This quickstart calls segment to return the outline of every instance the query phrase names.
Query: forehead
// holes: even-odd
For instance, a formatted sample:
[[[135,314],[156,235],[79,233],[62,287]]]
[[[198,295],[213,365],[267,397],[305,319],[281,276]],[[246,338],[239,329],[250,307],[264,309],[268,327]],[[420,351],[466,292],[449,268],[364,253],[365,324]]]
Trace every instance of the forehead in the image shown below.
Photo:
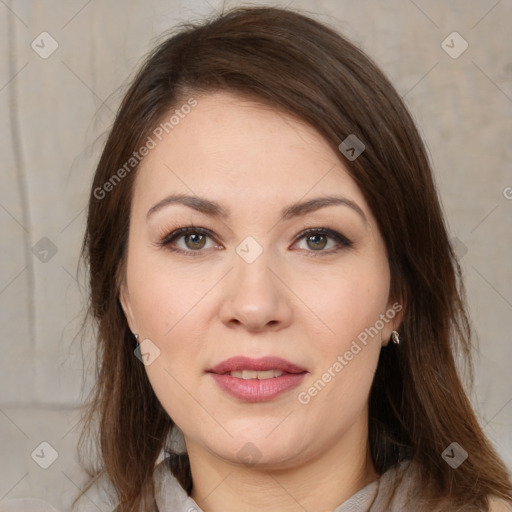
[[[344,166],[340,156],[313,127],[289,115],[239,95],[226,92],[217,92],[195,97],[198,104],[187,114],[181,116],[179,121],[156,145],[143,160],[137,174],[135,196],[147,203],[173,192],[213,196],[223,204],[235,204],[249,208],[281,209],[283,204],[324,194],[339,193],[358,202],[363,210],[368,211],[363,195]]]

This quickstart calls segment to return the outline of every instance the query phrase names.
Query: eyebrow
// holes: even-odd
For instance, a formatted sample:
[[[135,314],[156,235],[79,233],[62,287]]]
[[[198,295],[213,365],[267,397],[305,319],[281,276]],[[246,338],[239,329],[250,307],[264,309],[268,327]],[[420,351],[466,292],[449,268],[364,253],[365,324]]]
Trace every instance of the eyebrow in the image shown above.
[[[296,217],[303,216],[309,213],[328,206],[339,205],[345,206],[350,208],[361,216],[365,223],[368,222],[365,214],[359,205],[351,199],[339,196],[324,196],[292,204],[282,209],[281,214],[281,220],[287,220]],[[182,204],[208,216],[220,218],[230,218],[230,212],[221,206],[218,202],[197,196],[193,196],[182,194],[174,194],[166,197],[150,208],[147,214],[146,219],[158,211],[167,206],[174,204]]]

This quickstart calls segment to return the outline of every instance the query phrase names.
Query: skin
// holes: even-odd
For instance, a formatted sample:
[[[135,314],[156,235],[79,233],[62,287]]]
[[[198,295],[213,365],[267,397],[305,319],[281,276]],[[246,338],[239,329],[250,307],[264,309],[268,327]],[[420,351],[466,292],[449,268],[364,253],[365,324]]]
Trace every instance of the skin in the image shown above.
[[[374,217],[361,191],[343,166],[342,159],[313,128],[285,114],[228,92],[219,92],[198,96],[198,105],[148,154],[138,171],[134,186],[125,277],[119,295],[131,330],[158,347],[160,355],[145,369],[155,393],[167,412],[183,432],[191,464],[194,499],[205,512],[280,510],[285,511],[331,511],[377,477],[368,449],[368,397],[381,348],[389,342],[392,330],[399,327],[403,311],[387,323],[319,393],[306,404],[298,402],[298,393],[309,389],[350,347],[359,334],[372,325],[397,301],[390,296],[390,273],[385,247]],[[307,369],[308,373],[300,386],[264,403],[247,403],[224,393],[205,370],[236,354],[254,357],[276,355]],[[211,217],[180,204],[168,204],[147,217],[148,211],[168,195],[178,193],[201,196],[218,202],[232,214],[226,218]],[[342,196],[358,204],[367,220],[347,205],[333,205],[287,220],[280,220],[281,209],[289,204],[327,195]],[[214,236],[180,236],[170,246],[194,253],[188,256],[157,244],[175,229],[191,225],[210,229]],[[352,246],[344,246],[331,237],[296,238],[306,228],[330,228],[350,239]],[[236,247],[250,235],[264,251],[250,264],[237,254]],[[253,465],[240,461],[239,452],[250,441],[257,449]]]

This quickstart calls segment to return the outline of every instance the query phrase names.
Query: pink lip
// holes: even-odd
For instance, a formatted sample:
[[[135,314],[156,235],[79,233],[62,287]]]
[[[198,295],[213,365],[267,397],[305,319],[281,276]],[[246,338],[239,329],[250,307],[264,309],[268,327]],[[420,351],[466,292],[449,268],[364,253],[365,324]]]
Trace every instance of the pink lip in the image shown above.
[[[212,377],[222,390],[234,397],[249,402],[261,402],[273,399],[283,393],[298,386],[308,372],[303,368],[283,359],[275,357],[267,357],[255,359],[240,356],[226,360],[207,371]],[[277,370],[285,372],[282,376],[268,379],[244,379],[233,377],[228,374],[232,371],[240,371],[245,369],[254,371]]]
[[[235,356],[224,361],[212,368],[207,370],[208,373],[223,374],[235,371],[247,370],[260,371],[270,370],[273,369],[292,374],[296,374],[306,372],[307,370],[284,359],[272,356],[254,359],[243,356]]]

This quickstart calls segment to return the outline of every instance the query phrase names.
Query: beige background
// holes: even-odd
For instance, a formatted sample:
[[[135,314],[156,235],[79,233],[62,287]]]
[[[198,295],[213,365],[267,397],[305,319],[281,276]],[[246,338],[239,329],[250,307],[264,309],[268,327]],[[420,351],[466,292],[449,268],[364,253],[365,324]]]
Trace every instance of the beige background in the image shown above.
[[[122,94],[118,87],[126,83],[143,55],[152,47],[157,35],[182,20],[199,18],[219,7],[221,2],[201,0],[182,2],[167,0],[11,1],[0,2],[0,109],[0,143],[2,159],[0,182],[1,265],[0,270],[0,324],[2,328],[0,407],[0,511],[8,500],[23,497],[39,498],[63,511],[69,509],[70,500],[84,480],[75,461],[77,406],[82,396],[83,360],[77,331],[83,314],[84,294],[76,279],[77,259],[84,227],[87,192],[104,137]],[[473,400],[485,429],[508,465],[512,467],[512,383],[510,363],[512,359],[512,166],[512,1],[343,0],[268,2],[308,10],[316,19],[332,24],[359,44],[385,70],[410,107],[428,144],[452,238],[456,237],[467,284],[471,313],[481,342],[477,361],[477,384]],[[42,469],[33,459],[50,461],[51,450],[38,447],[42,441],[50,444],[59,456],[48,469]],[[448,38],[450,56],[440,44],[455,30],[464,39]],[[51,41],[42,31],[48,32],[59,47],[48,57]],[[469,48],[457,58],[452,58],[466,40]],[[108,509],[98,501],[99,510]]]

